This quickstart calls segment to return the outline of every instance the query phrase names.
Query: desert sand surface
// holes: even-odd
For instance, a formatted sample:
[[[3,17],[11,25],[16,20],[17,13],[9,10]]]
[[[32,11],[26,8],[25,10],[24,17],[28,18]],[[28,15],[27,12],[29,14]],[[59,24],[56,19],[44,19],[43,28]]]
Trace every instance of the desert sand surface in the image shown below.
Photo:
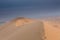
[[[1,27],[0,32],[0,40],[44,40],[44,34],[45,36],[44,31],[44,27],[42,22],[33,20],[31,19],[22,18],[19,18],[15,19],[7,23],[3,26]],[[20,24],[20,25],[19,26],[19,24]]]
[[[41,19],[43,20],[38,20],[27,18],[20,17],[15,19],[14,19],[6,23],[1,27],[0,28],[0,40],[60,40],[60,25],[59,21],[55,20],[50,19],[52,20],[45,20]]]
[[[57,24],[55,20],[53,21],[48,21],[50,20],[46,21],[42,21],[44,22],[44,28],[45,32],[46,40],[60,40],[60,24],[58,22]],[[54,23],[54,21],[55,21],[55,22]]]

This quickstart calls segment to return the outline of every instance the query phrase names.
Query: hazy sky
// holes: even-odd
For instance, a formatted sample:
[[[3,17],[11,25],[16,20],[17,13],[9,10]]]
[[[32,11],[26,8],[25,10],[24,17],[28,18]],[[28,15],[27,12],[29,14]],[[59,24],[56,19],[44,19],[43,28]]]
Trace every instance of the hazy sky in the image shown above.
[[[60,16],[60,0],[0,0],[0,21],[6,21],[19,16],[25,17],[36,18],[44,17],[49,16]]]

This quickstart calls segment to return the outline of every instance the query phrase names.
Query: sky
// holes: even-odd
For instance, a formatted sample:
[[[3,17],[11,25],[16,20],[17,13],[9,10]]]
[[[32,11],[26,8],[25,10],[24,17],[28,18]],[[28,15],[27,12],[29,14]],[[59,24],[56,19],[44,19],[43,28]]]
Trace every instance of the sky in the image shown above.
[[[18,17],[23,17],[34,18],[38,18],[52,16],[60,16],[60,0],[0,0],[0,22],[4,22],[12,19]]]

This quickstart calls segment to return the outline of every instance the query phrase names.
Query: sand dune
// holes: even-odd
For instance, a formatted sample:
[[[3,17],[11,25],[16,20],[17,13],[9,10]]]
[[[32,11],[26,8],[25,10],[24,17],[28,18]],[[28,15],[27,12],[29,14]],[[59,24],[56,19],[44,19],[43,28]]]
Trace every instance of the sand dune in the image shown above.
[[[20,26],[31,23],[35,22],[35,20],[29,18],[19,17],[17,18],[16,18],[12,20],[7,22],[3,25],[2,26],[1,28],[0,26],[0,30],[2,30],[8,27],[9,25],[10,27],[13,23],[16,27]]]
[[[14,19],[6,23],[1,27],[0,28],[0,40],[60,40],[60,23],[56,20],[51,20],[53,19],[49,20],[45,19],[47,20],[36,20],[28,18],[19,17],[19,18]]]
[[[23,19],[21,19],[19,18],[16,20],[15,19],[7,23],[6,23],[6,25],[4,25],[4,27],[1,28],[1,30],[0,30],[0,40],[43,40],[44,39],[44,26],[43,26],[43,23],[39,21],[34,21],[30,19],[25,19],[23,18]],[[19,24],[21,24],[19,25]],[[16,25],[18,25],[16,26]],[[14,20],[15,20],[15,21]],[[17,24],[16,24],[17,23]]]
[[[5,29],[1,31],[0,32],[0,40],[44,40],[42,38],[44,34],[43,35],[44,31],[43,32],[44,28],[43,30],[43,24],[39,22],[39,23],[36,24],[36,23],[25,25],[21,27],[15,28],[14,29],[15,26],[14,25]],[[41,28],[39,27],[42,26]],[[14,27],[13,28],[13,26],[14,26]]]

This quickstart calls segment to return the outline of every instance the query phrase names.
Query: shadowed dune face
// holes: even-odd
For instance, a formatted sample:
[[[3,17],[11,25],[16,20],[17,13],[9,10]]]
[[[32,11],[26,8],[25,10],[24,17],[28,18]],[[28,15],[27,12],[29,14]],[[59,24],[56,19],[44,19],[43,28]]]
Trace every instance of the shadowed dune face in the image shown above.
[[[43,24],[39,22],[36,23],[25,25],[20,29],[19,29],[15,32],[13,32],[15,33],[11,35],[10,37],[9,39],[9,36],[7,40],[43,40],[43,38],[41,38],[45,35],[44,34]],[[40,27],[41,27],[41,28],[40,29]],[[16,34],[16,32],[17,32],[17,33]]]

